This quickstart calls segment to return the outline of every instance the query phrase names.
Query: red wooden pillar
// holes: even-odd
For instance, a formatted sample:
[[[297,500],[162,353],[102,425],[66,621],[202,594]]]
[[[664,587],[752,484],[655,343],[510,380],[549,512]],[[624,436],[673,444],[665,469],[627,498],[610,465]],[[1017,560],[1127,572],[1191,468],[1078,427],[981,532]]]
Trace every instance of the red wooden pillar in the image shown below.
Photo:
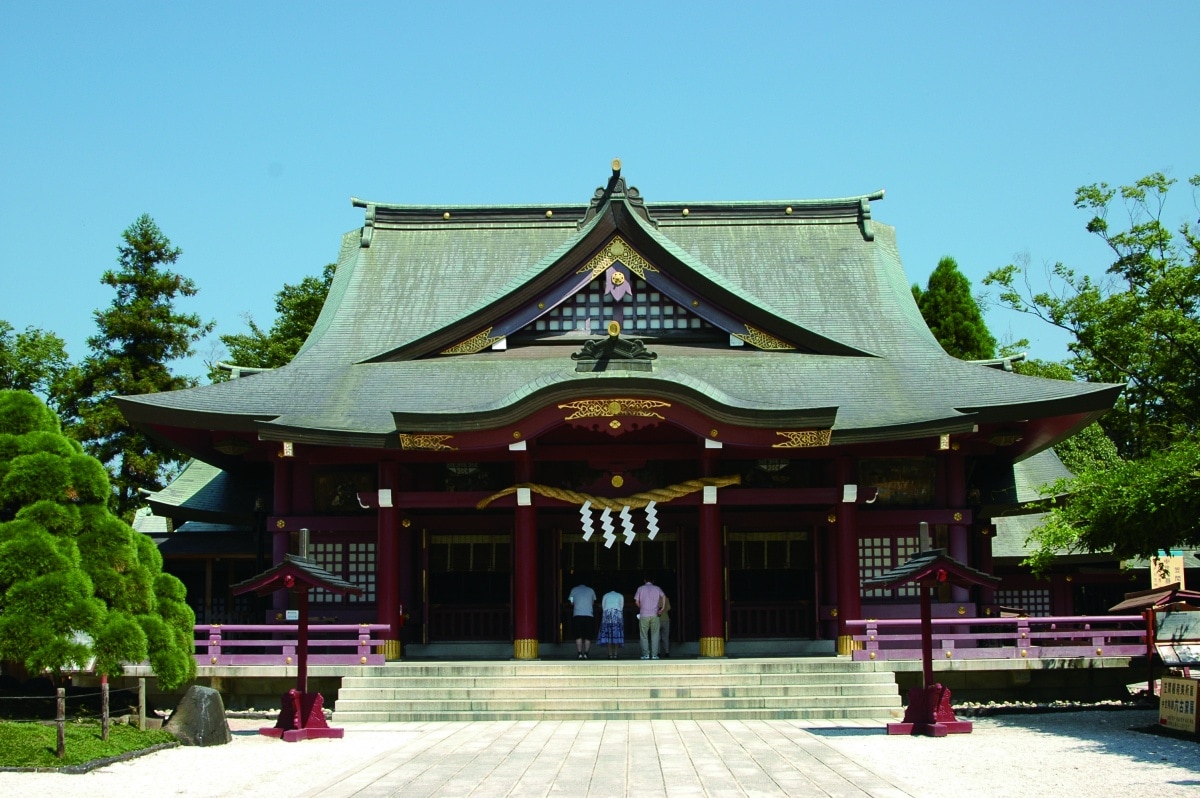
[[[513,547],[513,616],[514,658],[520,660],[538,659],[537,574],[537,528],[536,509],[532,504],[522,505],[520,491],[516,505]],[[532,460],[528,451],[517,451],[516,482],[532,482],[533,473]]]
[[[383,645],[385,658],[389,660],[399,659],[401,655],[400,632],[401,625],[398,543],[399,513],[390,502],[381,499],[377,514],[377,537],[375,555],[377,623],[390,625]],[[381,497],[387,495],[384,491],[394,491],[398,489],[399,463],[385,460],[379,463],[378,482]]]
[[[276,458],[273,476],[273,512],[278,517],[284,517],[293,514],[293,460],[289,458]],[[288,553],[290,541],[289,530],[277,528],[272,531],[272,566],[282,563],[284,555]],[[289,600],[288,591],[277,591],[272,594],[272,614],[279,617],[266,619],[271,622],[281,622],[288,607]]]
[[[296,591],[298,607],[297,644],[297,690],[302,694],[307,693],[307,676],[308,672],[307,663],[309,628],[309,587],[305,586]],[[275,592],[290,592],[285,590]]]
[[[947,506],[956,512],[958,521],[963,518],[966,501],[965,473],[963,457],[960,451],[951,450],[946,459],[946,468]],[[977,566],[977,563],[971,562],[969,550],[968,529],[965,524],[950,524],[948,531],[948,553],[951,558],[968,565]],[[951,589],[951,595],[954,602],[966,603],[970,600],[970,587],[954,585]]]
[[[976,567],[987,574],[994,574],[994,565],[992,549],[992,540],[994,533],[994,527],[989,525],[983,529],[978,539],[977,550],[978,561]],[[983,605],[995,605],[995,588],[990,586],[981,586],[980,591],[980,600]]]
[[[719,505],[702,503],[699,510],[698,549],[699,621],[699,654],[703,657],[725,657],[725,622],[726,590],[723,557],[723,535]],[[702,465],[702,476],[713,476],[716,468],[716,449],[705,449]]]
[[[700,505],[698,558],[700,595],[700,623],[699,654],[703,657],[723,657],[725,653],[725,622],[724,613],[726,600],[724,583],[722,530],[718,505]]]
[[[853,642],[845,621],[861,619],[860,557],[857,524],[857,506],[855,502],[841,501],[831,516],[835,524],[837,544],[837,560],[838,634],[837,649],[839,653],[848,654],[853,648]],[[853,478],[851,461],[841,458],[837,468],[839,486],[850,484]]]
[[[819,527],[819,545],[818,550],[821,573],[820,596],[820,603],[826,607],[836,608],[838,604],[838,588],[839,582],[838,565],[839,561],[837,531],[833,524]],[[836,616],[828,619],[823,611],[820,616],[821,639],[836,639],[840,633]]]

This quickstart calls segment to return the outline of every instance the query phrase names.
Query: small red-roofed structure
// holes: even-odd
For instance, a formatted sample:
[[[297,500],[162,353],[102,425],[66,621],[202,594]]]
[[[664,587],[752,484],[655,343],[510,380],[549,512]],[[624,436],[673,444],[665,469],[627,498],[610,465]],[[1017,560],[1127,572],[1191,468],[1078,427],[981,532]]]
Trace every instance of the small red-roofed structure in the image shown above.
[[[949,556],[944,549],[930,549],[919,553],[903,564],[884,573],[863,581],[863,586],[871,588],[893,588],[903,584],[916,583],[920,588],[922,655],[922,687],[911,689],[903,722],[887,724],[888,734],[922,734],[939,737],[952,733],[970,733],[973,723],[956,719],[950,703],[950,690],[933,681],[932,654],[932,591],[942,585],[969,587],[977,585],[993,587],[1000,582],[998,578],[968,566]]]
[[[340,738],[344,736],[344,729],[329,727],[325,719],[321,693],[307,693],[308,624],[309,620],[308,597],[310,589],[319,588],[338,594],[362,594],[360,588],[323,569],[308,557],[285,554],[282,562],[261,574],[232,587],[234,595],[250,592],[263,596],[282,590],[290,590],[297,595],[298,613],[297,634],[297,687],[284,695],[281,700],[281,710],[275,726],[259,728],[259,734],[280,738],[289,742],[315,738]]]

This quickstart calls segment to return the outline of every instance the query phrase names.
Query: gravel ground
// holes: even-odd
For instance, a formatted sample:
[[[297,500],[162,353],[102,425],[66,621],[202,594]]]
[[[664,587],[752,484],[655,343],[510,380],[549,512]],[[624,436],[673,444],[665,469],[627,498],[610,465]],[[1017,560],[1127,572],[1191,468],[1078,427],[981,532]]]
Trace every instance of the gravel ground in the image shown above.
[[[898,736],[885,739],[844,730],[816,732],[841,752],[866,764],[877,773],[887,773],[915,796],[926,798],[1013,798],[1017,796],[1070,796],[1148,798],[1197,798],[1200,794],[1200,741],[1137,731],[1157,726],[1157,710],[1124,710],[1005,715],[972,719],[974,732],[937,739]]]
[[[815,795],[936,798],[1050,796],[1179,798],[1200,796],[1200,741],[1163,736],[1135,730],[1154,726],[1158,715],[1152,709],[1029,714],[976,718],[973,733],[940,738],[886,736],[881,726],[808,728],[800,721],[607,723],[435,724],[351,725],[342,740],[314,740],[290,744],[256,734],[263,720],[231,719],[234,741],[225,746],[174,748],[81,774],[0,772],[0,795],[69,798],[122,798],[145,795],[160,798],[211,798],[253,795],[329,796],[430,795],[678,795]],[[643,763],[625,772],[607,773],[598,751],[586,740],[619,738],[629,751],[616,759]],[[680,779],[658,776],[648,789],[644,783],[645,764],[665,755],[667,742],[675,747],[660,770],[677,769]],[[464,750],[476,760],[492,755],[498,762],[488,776],[466,779]],[[715,750],[706,746],[711,740],[727,741]],[[744,770],[749,763],[762,766],[759,773]],[[594,775],[579,784],[580,771]],[[647,742],[663,750],[645,751]]]

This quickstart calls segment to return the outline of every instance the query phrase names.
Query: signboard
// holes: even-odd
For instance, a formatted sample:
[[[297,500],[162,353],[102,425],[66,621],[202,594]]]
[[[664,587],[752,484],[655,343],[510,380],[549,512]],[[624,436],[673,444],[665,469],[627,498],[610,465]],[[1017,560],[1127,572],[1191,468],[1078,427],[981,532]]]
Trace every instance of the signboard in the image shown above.
[[[286,609],[285,612],[285,620],[290,621],[299,621],[299,611],[295,609]]]
[[[1197,700],[1200,695],[1200,680],[1196,679],[1169,677],[1164,676],[1161,681],[1160,710],[1159,725],[1169,729],[1195,734],[1200,730],[1198,725]]]
[[[1155,647],[1163,662],[1168,667],[1186,667],[1200,665],[1200,611],[1174,611],[1155,614]]]
[[[1150,563],[1150,569],[1151,589],[1178,583],[1180,589],[1186,589],[1184,569],[1184,558],[1180,555],[1171,555],[1173,556],[1152,557]]]

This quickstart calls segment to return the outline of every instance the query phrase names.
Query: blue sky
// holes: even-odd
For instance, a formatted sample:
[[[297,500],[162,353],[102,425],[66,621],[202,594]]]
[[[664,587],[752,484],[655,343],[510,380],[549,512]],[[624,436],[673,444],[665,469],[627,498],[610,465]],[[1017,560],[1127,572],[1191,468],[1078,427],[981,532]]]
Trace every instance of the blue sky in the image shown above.
[[[184,253],[176,267],[201,289],[179,308],[217,321],[217,333],[244,332],[246,314],[268,327],[275,293],[334,260],[341,234],[363,223],[349,197],[408,204],[587,202],[617,156],[647,201],[801,199],[888,191],[872,215],[895,228],[909,280],[923,284],[941,256],[953,255],[978,292],[984,274],[1024,254],[1036,268],[1056,260],[1098,274],[1109,262],[1103,245],[1084,231],[1085,215],[1071,206],[1076,187],[1101,180],[1117,186],[1162,169],[1181,181],[1166,215],[1172,225],[1197,215],[1185,178],[1200,171],[1200,81],[1195,48],[1200,2],[810,3],[535,3],[28,3],[0,0],[0,263],[0,319],[58,333],[74,359],[84,357],[96,310],[114,298],[99,276],[114,266],[120,232],[145,212]],[[986,320],[999,339],[1030,338],[1033,357],[1064,357],[1065,339],[1030,318],[989,309]],[[213,351],[205,342],[175,370],[199,376]]]

